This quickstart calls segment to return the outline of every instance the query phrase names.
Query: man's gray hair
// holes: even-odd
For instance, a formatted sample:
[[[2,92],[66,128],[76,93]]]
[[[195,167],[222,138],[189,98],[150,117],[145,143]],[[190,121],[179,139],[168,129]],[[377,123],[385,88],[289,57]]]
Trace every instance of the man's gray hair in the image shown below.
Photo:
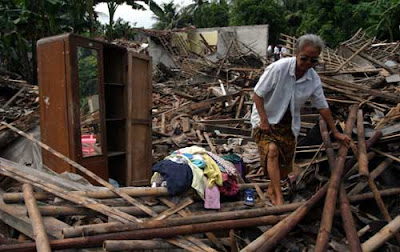
[[[297,42],[296,43],[295,53],[297,54],[299,52],[307,45],[312,46],[319,50],[320,52],[324,49],[325,45],[325,44],[322,39],[318,36],[314,34],[305,34],[298,38]]]

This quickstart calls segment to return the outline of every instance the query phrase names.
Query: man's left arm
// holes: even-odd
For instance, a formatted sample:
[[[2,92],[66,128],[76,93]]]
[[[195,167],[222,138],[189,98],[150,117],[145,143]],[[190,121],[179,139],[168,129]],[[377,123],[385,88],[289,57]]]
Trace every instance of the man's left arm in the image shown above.
[[[321,116],[327,124],[330,129],[331,130],[333,135],[337,140],[341,141],[348,146],[351,140],[350,137],[347,136],[339,132],[336,127],[333,119],[332,114],[325,97],[319,77],[317,79],[318,84],[316,89],[314,91],[310,98],[311,98],[312,105],[318,109]]]
[[[333,135],[336,139],[343,142],[348,146],[348,143],[349,145],[351,139],[347,135],[340,133],[337,129],[335,125],[334,120],[332,116],[331,110],[328,108],[323,108],[318,110],[321,116],[327,124],[329,128],[330,128]]]

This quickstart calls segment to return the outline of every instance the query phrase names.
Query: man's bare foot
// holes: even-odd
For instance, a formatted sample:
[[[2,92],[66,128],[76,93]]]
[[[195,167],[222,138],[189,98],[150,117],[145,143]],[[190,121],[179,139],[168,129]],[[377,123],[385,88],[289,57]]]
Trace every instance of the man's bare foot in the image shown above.
[[[278,206],[283,205],[283,198],[281,194],[281,197],[277,196],[276,197],[276,204],[274,205]]]
[[[271,191],[269,187],[266,193],[266,197],[270,199],[270,200],[273,205],[276,205],[277,201],[276,203],[276,199],[275,195],[272,190]]]

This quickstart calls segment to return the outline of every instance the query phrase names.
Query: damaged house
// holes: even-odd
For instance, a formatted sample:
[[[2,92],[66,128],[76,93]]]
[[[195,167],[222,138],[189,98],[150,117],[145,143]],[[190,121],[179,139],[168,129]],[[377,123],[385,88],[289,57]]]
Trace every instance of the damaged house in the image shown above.
[[[3,103],[0,142],[7,146],[20,134],[41,151],[42,160],[34,169],[28,162],[17,163],[3,153],[0,162],[0,210],[1,228],[0,251],[44,251],[62,249],[103,249],[107,251],[162,250],[207,251],[313,251],[322,248],[331,251],[395,251],[399,246],[399,161],[400,43],[387,43],[369,37],[361,30],[335,49],[326,48],[320,56],[320,61],[316,68],[321,78],[328,103],[335,116],[337,128],[352,138],[349,148],[332,141],[324,122],[308,102],[301,112],[302,122],[296,153],[297,172],[281,183],[285,201],[283,206],[274,206],[264,193],[270,181],[261,170],[257,146],[254,142],[250,123],[253,89],[266,66],[271,63],[267,56],[268,26],[247,26],[210,29],[188,29],[177,31],[140,30],[150,38],[147,55],[126,48],[127,42],[122,41],[112,44],[68,34],[42,40],[39,44],[39,89],[11,76],[1,75],[0,82]],[[281,43],[292,53],[297,38],[282,34]],[[40,113],[40,135],[25,134],[38,123]]]

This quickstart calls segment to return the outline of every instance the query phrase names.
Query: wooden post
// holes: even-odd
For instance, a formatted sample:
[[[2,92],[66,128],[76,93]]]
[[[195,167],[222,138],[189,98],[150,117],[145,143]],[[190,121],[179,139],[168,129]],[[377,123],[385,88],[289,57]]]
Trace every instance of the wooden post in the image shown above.
[[[363,252],[370,252],[374,251],[380,247],[388,240],[394,236],[394,235],[400,231],[400,215],[393,220],[384,227],[377,233],[365,242],[362,244],[362,248]]]
[[[31,220],[36,246],[38,252],[51,252],[51,247],[50,249],[49,241],[42,218],[38,209],[35,198],[33,196],[33,190],[32,185],[28,184],[23,184],[23,190],[25,199],[25,203],[28,210],[29,216]]]
[[[327,250],[329,237],[331,230],[336,203],[338,190],[339,189],[340,181],[348,149],[349,148],[342,144],[339,149],[335,167],[331,173],[331,177],[329,182],[329,186],[326,197],[324,207],[320,228],[317,238],[315,250],[317,252],[323,252]],[[351,106],[348,118],[346,123],[345,134],[350,137],[354,125],[358,108],[357,106]]]
[[[365,181],[369,178],[368,164],[367,151],[365,139],[363,115],[363,111],[360,109],[359,111],[358,109],[357,120],[357,127],[358,147],[358,160],[359,174],[361,179]]]
[[[349,245],[350,249],[351,252],[362,252],[359,238],[357,234],[357,232],[354,221],[351,211],[349,200],[346,193],[344,184],[342,183],[340,190],[339,200],[340,204],[340,209],[343,223],[343,227],[345,231],[347,240]]]

